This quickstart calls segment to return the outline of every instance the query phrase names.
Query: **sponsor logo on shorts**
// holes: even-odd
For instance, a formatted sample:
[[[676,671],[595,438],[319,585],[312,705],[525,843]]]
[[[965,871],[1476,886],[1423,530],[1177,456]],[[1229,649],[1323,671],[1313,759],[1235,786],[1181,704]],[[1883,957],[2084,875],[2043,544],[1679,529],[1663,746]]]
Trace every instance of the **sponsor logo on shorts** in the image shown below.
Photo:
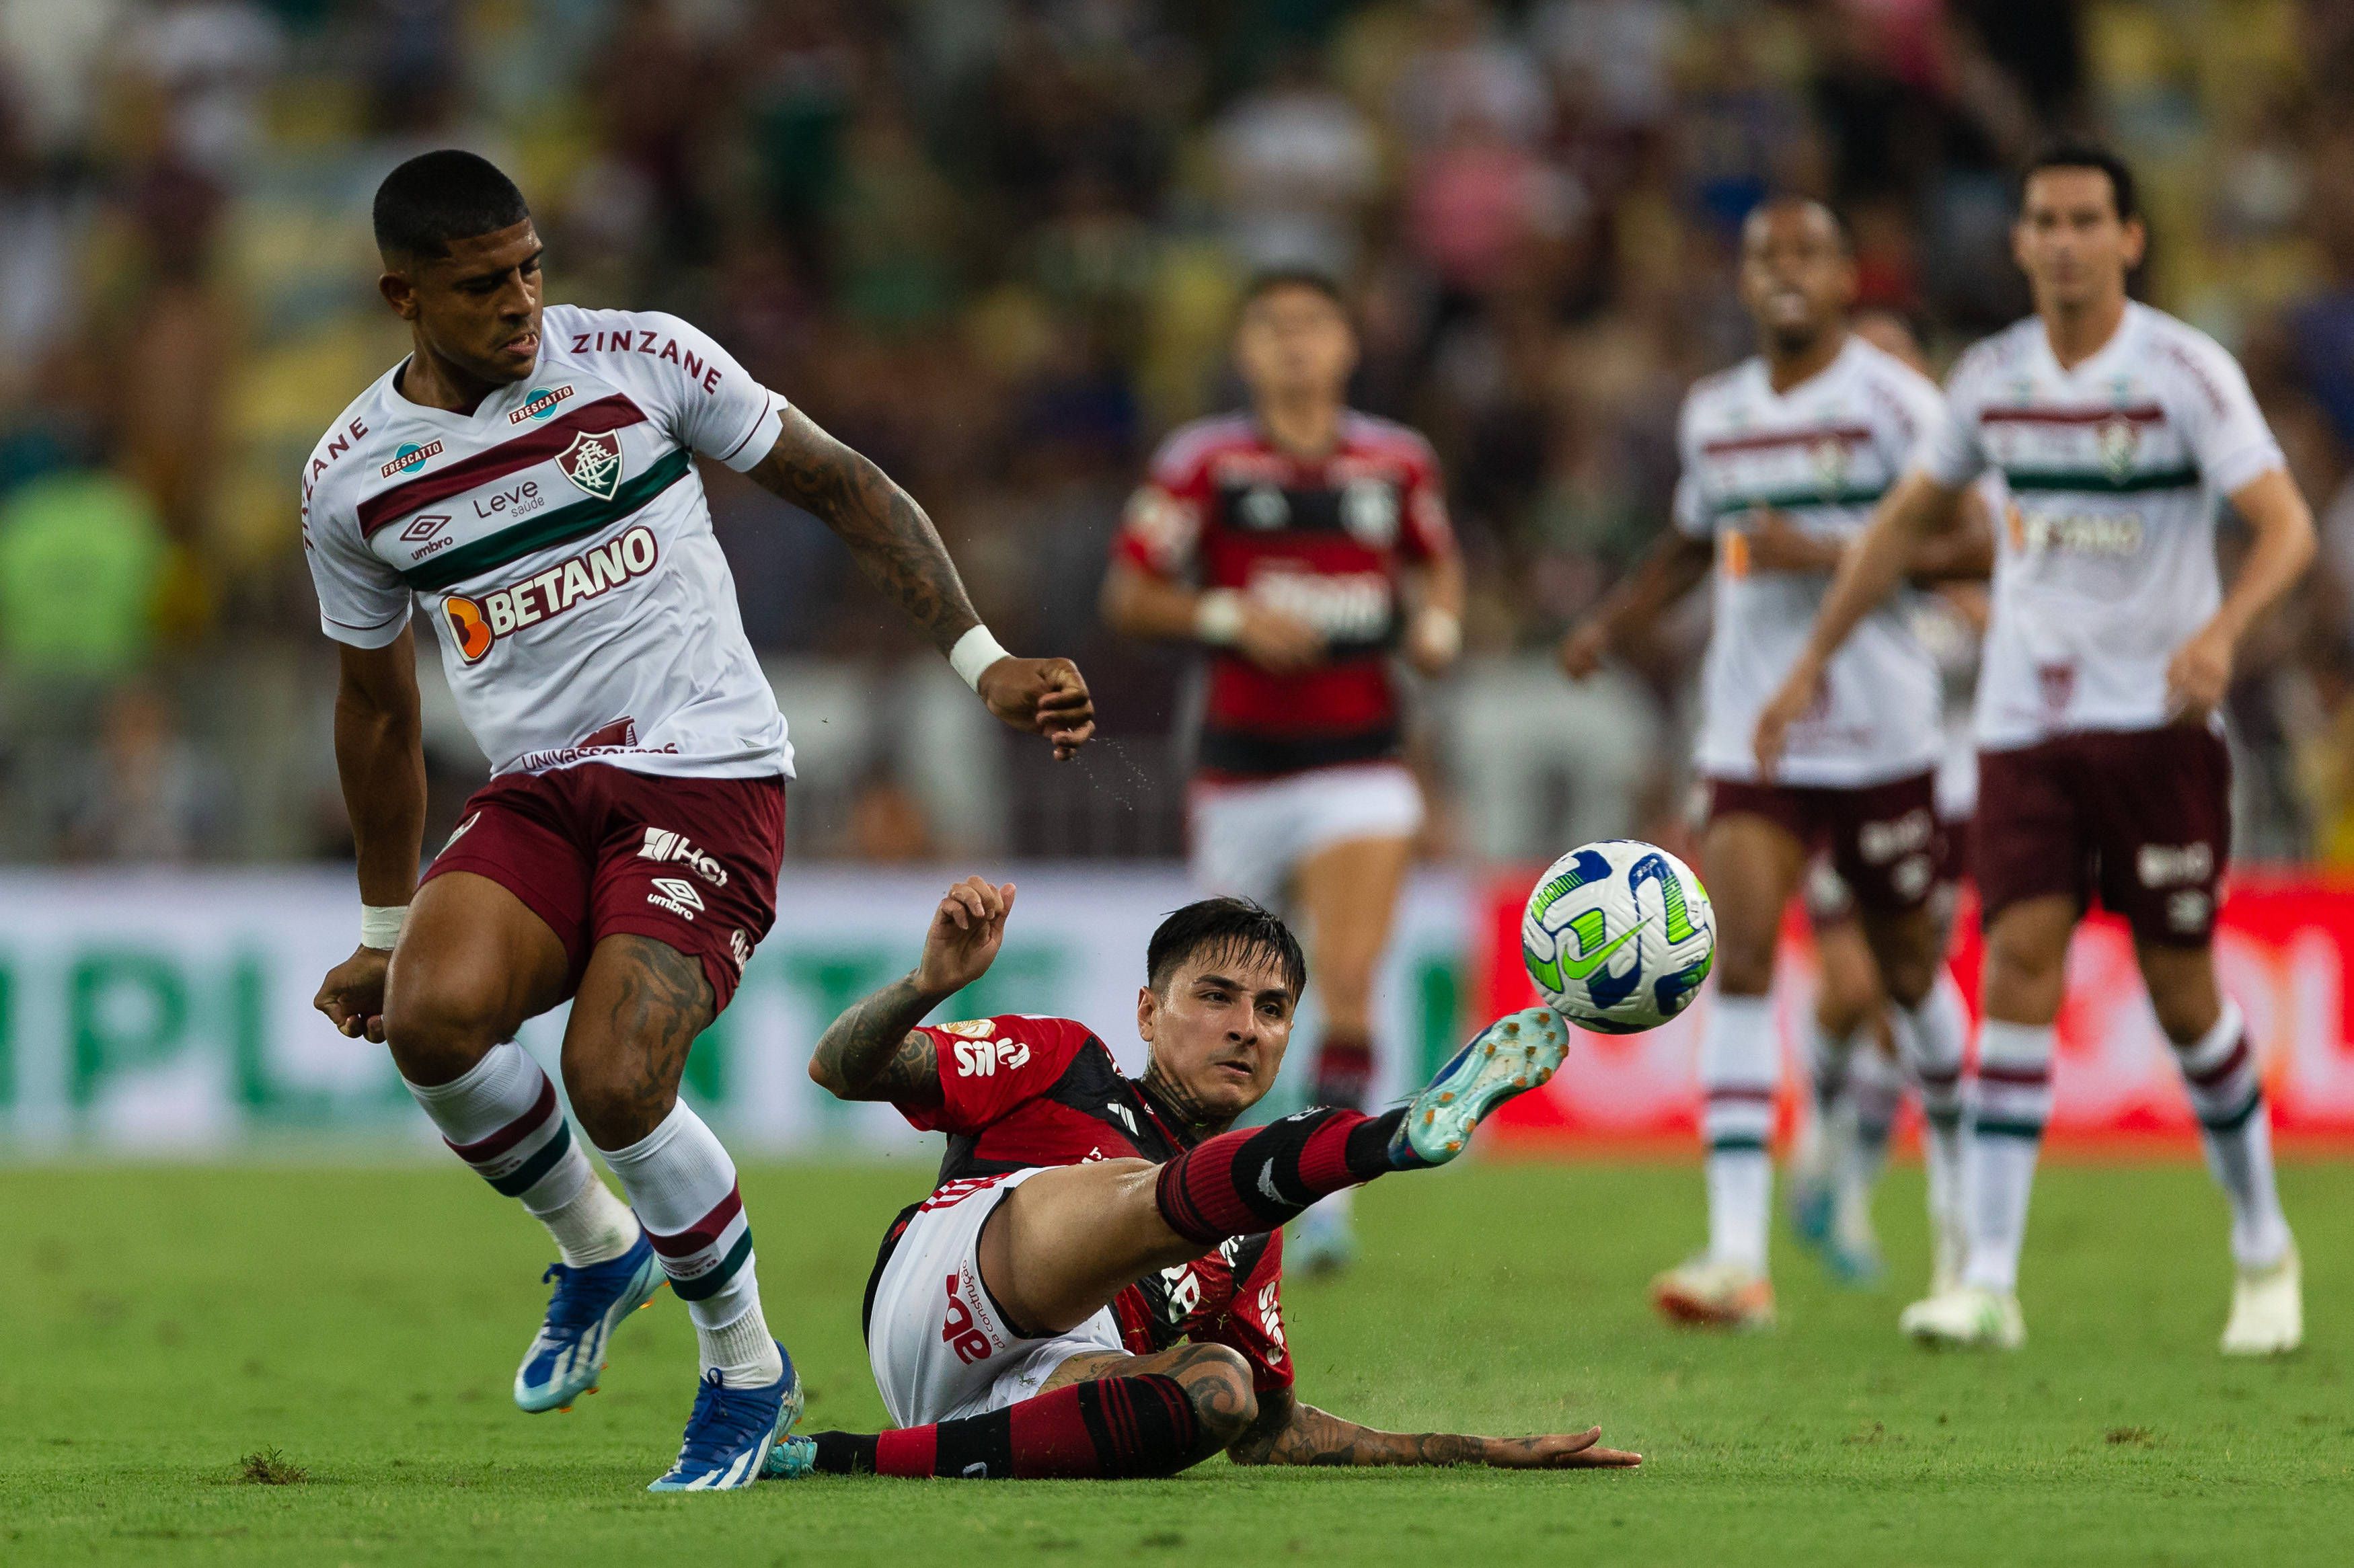
[[[730,953],[739,976],[748,963],[753,951],[753,943],[745,931],[739,927],[729,932],[729,944]]]
[[[946,1309],[940,1337],[954,1351],[960,1362],[968,1365],[988,1359],[997,1348],[991,1334],[979,1323],[968,1299],[973,1282],[961,1280],[958,1272],[946,1276]]]
[[[480,819],[482,813],[478,810],[468,815],[458,823],[445,842],[444,847],[445,852],[475,825]]]
[[[725,887],[728,880],[728,874],[716,858],[695,847],[680,833],[648,825],[639,858],[663,863],[676,862],[684,864],[715,886]]]
[[[622,584],[650,575],[660,558],[652,531],[642,524],[631,528],[619,538],[559,563],[516,585],[490,591],[479,598],[454,594],[444,597],[442,612],[462,661],[472,665],[488,655],[498,641],[516,631],[562,615],[602,597]]]
[[[1168,1287],[1166,1319],[1172,1325],[1182,1324],[1201,1300],[1204,1287],[1192,1265],[1186,1264],[1161,1270],[1161,1277]]]
[[[991,1076],[1002,1068],[1009,1071],[1018,1069],[1027,1064],[1031,1055],[1030,1045],[1009,1039],[1001,1039],[991,1042],[958,1043],[952,1047],[960,1077]]]
[[[525,403],[507,415],[510,424],[515,424],[543,418],[555,410],[559,404],[574,396],[574,387],[568,384],[556,388],[533,388]]]
[[[2204,842],[2176,846],[2146,844],[2137,849],[2135,872],[2141,885],[2151,889],[2189,885],[2203,885],[2213,874],[2214,863],[2211,847]]]
[[[1892,890],[1907,902],[1917,901],[1926,894],[1934,878],[1935,866],[1926,853],[1914,853],[1899,862],[1890,872],[1889,880]]]
[[[2207,931],[2211,922],[2212,902],[2209,895],[2199,889],[2183,889],[2169,895],[2167,900],[2167,919],[2170,928],[2183,935],[2197,935]]]
[[[648,903],[666,909],[691,922],[705,907],[703,897],[693,884],[684,879],[670,877],[652,878],[653,891],[647,895]]]
[[[398,449],[393,459],[380,467],[380,477],[388,478],[420,466],[443,451],[444,444],[440,440],[423,444],[407,443]]]
[[[1863,822],[1858,832],[1858,848],[1862,858],[1869,864],[1885,865],[1927,848],[1935,830],[1934,815],[1928,808],[1917,808],[1892,821]]]
[[[1270,1282],[1261,1287],[1257,1298],[1257,1307],[1261,1327],[1267,1339],[1280,1351],[1288,1348],[1282,1323],[1278,1283]]]
[[[619,431],[584,432],[578,433],[570,446],[555,460],[560,471],[578,488],[599,500],[611,500],[619,490],[624,468]]]

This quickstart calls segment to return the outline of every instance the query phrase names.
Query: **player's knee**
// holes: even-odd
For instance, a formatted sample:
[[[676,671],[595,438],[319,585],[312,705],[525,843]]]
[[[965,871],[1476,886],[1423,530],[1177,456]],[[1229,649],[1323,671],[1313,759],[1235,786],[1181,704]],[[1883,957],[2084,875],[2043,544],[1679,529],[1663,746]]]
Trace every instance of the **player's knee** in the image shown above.
[[[1237,1351],[1222,1345],[1196,1345],[1185,1367],[1178,1375],[1202,1428],[1205,1451],[1222,1450],[1239,1439],[1257,1418],[1258,1409],[1250,1366]]]
[[[387,1044],[402,1073],[415,1082],[442,1082],[467,1070],[500,1041],[511,1037],[519,1020],[510,1018],[504,991],[465,973],[414,975],[396,967],[386,992],[385,1029]]]
[[[578,1121],[599,1149],[621,1150],[651,1134],[669,1114],[676,1100],[675,1086],[654,1080],[631,1062],[611,1054],[566,1052],[563,1065],[564,1086]]]

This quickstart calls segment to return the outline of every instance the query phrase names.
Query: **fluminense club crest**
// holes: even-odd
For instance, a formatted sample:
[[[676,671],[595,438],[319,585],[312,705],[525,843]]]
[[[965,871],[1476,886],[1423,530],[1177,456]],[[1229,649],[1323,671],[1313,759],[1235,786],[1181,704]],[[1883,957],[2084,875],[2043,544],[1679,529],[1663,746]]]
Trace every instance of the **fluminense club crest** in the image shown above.
[[[623,466],[619,431],[586,432],[577,433],[570,446],[556,459],[559,468],[572,483],[595,498],[610,501],[616,495],[622,475]]]
[[[2099,428],[2096,438],[2098,455],[2103,470],[2114,482],[2121,483],[2131,475],[2139,440],[2138,430],[2132,420],[2120,414],[2104,422]]]

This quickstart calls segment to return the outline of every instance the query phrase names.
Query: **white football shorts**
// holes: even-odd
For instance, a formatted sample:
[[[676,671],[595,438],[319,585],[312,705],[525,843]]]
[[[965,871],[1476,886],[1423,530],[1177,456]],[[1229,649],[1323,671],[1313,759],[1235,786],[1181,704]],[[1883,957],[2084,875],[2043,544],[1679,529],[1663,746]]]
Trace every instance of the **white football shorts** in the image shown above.
[[[1007,1175],[949,1182],[934,1193],[911,1219],[877,1281],[867,1330],[870,1362],[884,1404],[900,1428],[988,1413],[1032,1397],[1064,1361],[1082,1353],[1127,1351],[1108,1306],[1067,1333],[1044,1338],[1019,1338],[1009,1330],[980,1278],[977,1249],[982,1224],[1002,1197],[1043,1168],[1028,1168]]]
[[[1212,893],[1245,896],[1274,907],[1286,893],[1286,883],[1299,862],[1332,844],[1357,839],[1413,837],[1425,821],[1424,799],[1411,770],[1397,762],[1373,762],[1320,768],[1262,781],[1196,781],[1188,793],[1191,873],[1197,885]]]

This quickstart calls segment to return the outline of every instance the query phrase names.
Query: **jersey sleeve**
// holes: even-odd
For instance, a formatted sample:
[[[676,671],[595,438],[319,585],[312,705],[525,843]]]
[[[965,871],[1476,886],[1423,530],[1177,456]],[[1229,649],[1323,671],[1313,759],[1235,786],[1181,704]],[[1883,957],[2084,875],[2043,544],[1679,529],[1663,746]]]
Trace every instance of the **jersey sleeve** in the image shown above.
[[[377,649],[392,644],[410,620],[412,595],[390,564],[368,550],[352,510],[332,502],[325,492],[318,492],[306,503],[302,531],[306,560],[320,606],[322,630],[333,641],[361,649]]]
[[[1454,555],[1456,546],[1446,499],[1443,471],[1436,452],[1426,440],[1416,438],[1414,458],[1409,465],[1403,503],[1404,518],[1399,535],[1399,553],[1409,560],[1425,561]]]
[[[1988,467],[1988,460],[1978,439],[1978,391],[1979,354],[1966,355],[1949,380],[1946,393],[1912,452],[1910,467],[1948,491],[1964,489]]]
[[[1093,1035],[1085,1025],[1067,1019],[1004,1015],[917,1028],[935,1044],[940,1096],[937,1107],[897,1103],[901,1114],[917,1129],[972,1134],[1002,1118],[1024,1102],[1052,1089]]]
[[[1675,527],[1686,536],[1697,539],[1710,537],[1713,530],[1713,509],[1702,481],[1702,456],[1694,399],[1688,396],[1679,415],[1677,445],[1680,471],[1671,503],[1671,518]]]
[[[1146,480],[1130,496],[1113,546],[1114,556],[1163,581],[1188,581],[1194,572],[1209,495],[1208,465],[1200,459],[1197,445],[1181,433],[1165,443],[1155,458]]]
[[[663,312],[613,313],[631,327],[634,350],[604,355],[599,366],[642,400],[649,416],[684,447],[741,472],[758,465],[775,445],[788,401],[757,382],[727,351],[694,324]]]
[[[2259,408],[2241,366],[2221,345],[2203,336],[2186,334],[2165,350],[2176,362],[2178,389],[2173,411],[2201,474],[2212,490],[2228,496],[2271,469],[2285,466],[2285,459]]]
[[[1296,1373],[1288,1351],[1280,1297],[1282,1232],[1270,1232],[1267,1245],[1248,1275],[1237,1283],[1230,1308],[1210,1330],[1190,1336],[1197,1341],[1220,1343],[1240,1353],[1251,1366],[1255,1393],[1292,1387]]]

